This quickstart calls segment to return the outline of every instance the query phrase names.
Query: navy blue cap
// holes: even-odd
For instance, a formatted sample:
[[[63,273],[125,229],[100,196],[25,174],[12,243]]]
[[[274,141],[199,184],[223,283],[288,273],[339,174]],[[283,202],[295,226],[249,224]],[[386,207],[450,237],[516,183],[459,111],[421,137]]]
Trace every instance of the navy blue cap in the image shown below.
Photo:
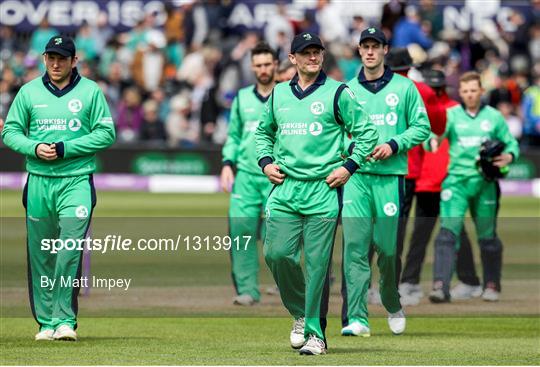
[[[66,57],[75,56],[76,52],[76,48],[73,40],[71,37],[63,35],[56,35],[51,38],[46,45],[44,53],[56,53]]]
[[[324,50],[325,49],[321,40],[316,34],[311,33],[307,32],[303,32],[303,33],[296,35],[293,40],[291,46],[291,53],[294,53],[302,51],[306,48],[310,46],[314,46]]]
[[[384,45],[388,44],[385,34],[379,29],[375,27],[370,27],[361,32],[361,36],[359,42],[359,44],[368,39],[371,39],[376,41]]]

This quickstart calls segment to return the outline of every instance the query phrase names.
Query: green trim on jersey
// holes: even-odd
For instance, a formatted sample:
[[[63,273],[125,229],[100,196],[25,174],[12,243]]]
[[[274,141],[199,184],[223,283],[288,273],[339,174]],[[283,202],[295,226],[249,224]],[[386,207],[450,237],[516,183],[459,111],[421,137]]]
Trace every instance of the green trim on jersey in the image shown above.
[[[506,144],[504,153],[508,153],[513,154],[515,161],[519,156],[519,147],[515,138],[511,135],[506,122],[502,114],[491,106],[482,106],[476,116],[474,117],[467,113],[462,105],[457,105],[447,110],[447,120],[446,129],[442,137],[447,137],[450,145],[449,151],[450,159],[448,174],[458,176],[480,176],[476,163],[479,153],[480,147],[483,141],[497,139]]]
[[[257,159],[255,145],[255,132],[259,124],[264,111],[265,103],[255,94],[254,85],[239,90],[238,95],[234,98],[231,110],[231,115],[228,130],[228,138],[222,150],[223,162],[229,161],[236,165],[237,169],[256,175],[264,175],[257,163]]]
[[[368,123],[364,110],[357,102],[353,92],[343,84],[328,77],[321,73],[317,86],[299,99],[291,89],[297,87],[287,82],[277,84],[268,101],[262,121],[256,132],[257,161],[269,156],[285,174],[299,180],[316,180],[327,177],[329,173],[344,163],[342,155],[344,148],[343,136],[346,131],[351,133],[356,144],[350,159],[359,166],[363,164],[367,156],[372,152],[378,137],[375,127]]]
[[[362,105],[369,118],[370,123],[376,127],[379,135],[378,145],[394,140],[397,145],[398,149],[394,155],[383,161],[369,161],[358,170],[364,173],[391,175],[406,175],[408,170],[407,151],[427,139],[430,134],[430,125],[425,106],[419,92],[411,80],[398,74],[394,73],[389,83],[376,93],[372,93],[355,78],[347,83],[356,96],[359,104]]]
[[[28,172],[38,175],[59,177],[84,175],[92,173],[96,170],[95,153],[110,146],[115,141],[115,133],[114,124],[105,98],[100,88],[95,82],[83,77],[73,89],[64,95],[57,97],[47,89],[41,77],[33,80],[21,87],[14,100],[9,110],[2,135],[4,144],[10,148],[26,156],[26,168]],[[36,146],[41,143],[63,143],[64,157],[51,161],[46,161],[38,158],[35,154]]]

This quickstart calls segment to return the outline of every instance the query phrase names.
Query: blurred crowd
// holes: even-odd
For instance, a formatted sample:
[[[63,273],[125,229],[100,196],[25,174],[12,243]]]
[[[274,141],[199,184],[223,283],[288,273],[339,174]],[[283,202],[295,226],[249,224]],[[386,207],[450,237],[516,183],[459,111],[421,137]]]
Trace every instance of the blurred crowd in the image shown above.
[[[100,14],[94,26],[84,22],[73,36],[77,46],[80,73],[98,82],[107,97],[116,125],[119,142],[188,148],[223,143],[226,138],[229,109],[237,90],[254,82],[250,66],[250,49],[262,38],[277,50],[280,60],[286,60],[293,35],[304,30],[320,34],[326,45],[325,69],[332,78],[347,81],[356,76],[361,66],[357,48],[360,32],[369,26],[381,26],[392,46],[408,47],[416,66],[410,77],[421,80],[422,70],[437,69],[444,71],[450,97],[457,99],[458,78],[463,72],[474,69],[481,73],[486,91],[485,102],[499,109],[506,118],[511,132],[524,145],[540,145],[540,0],[532,0],[530,11],[513,10],[505,27],[491,21],[477,31],[463,32],[444,28],[442,12],[432,0],[421,0],[414,6],[399,0],[391,0],[384,4],[380,19],[365,18],[362,14],[343,14],[343,6],[327,0],[318,0],[315,8],[304,10],[303,19],[289,17],[288,4],[277,2],[275,13],[261,29],[232,29],[230,19],[234,1],[195,1],[179,6],[166,5],[167,17],[164,26],[158,28],[155,15],[147,14],[129,31],[119,34],[109,27],[106,13]],[[32,34],[20,34],[5,25],[0,28],[0,60],[2,68],[0,86],[0,117],[5,118],[9,105],[22,84],[44,73],[41,54],[48,39],[59,32],[44,20]]]

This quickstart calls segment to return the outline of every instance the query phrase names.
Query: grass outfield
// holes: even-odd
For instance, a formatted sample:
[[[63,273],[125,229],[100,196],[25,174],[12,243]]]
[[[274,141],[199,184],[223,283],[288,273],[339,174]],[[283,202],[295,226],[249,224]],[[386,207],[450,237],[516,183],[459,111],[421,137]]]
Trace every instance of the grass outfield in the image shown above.
[[[388,330],[382,307],[370,306],[373,337],[369,338],[344,338],[339,336],[339,271],[332,291],[328,332],[329,355],[314,358],[298,356],[288,345],[288,334],[291,322],[277,297],[264,296],[257,307],[247,309],[231,306],[232,289],[228,253],[224,251],[184,252],[180,254],[125,252],[92,255],[92,273],[104,276],[133,278],[134,285],[128,292],[93,289],[89,297],[80,297],[79,343],[39,342],[32,341],[36,328],[28,306],[24,223],[19,191],[1,191],[0,196],[1,235],[0,256],[0,364],[69,364],[73,365],[118,364],[148,365],[163,364],[241,364],[318,364],[331,365],[370,364],[374,365],[459,364],[484,365],[540,365],[540,251],[539,198],[503,198],[498,229],[505,246],[502,297],[499,303],[486,303],[479,300],[457,302],[447,305],[434,306],[425,301],[418,306],[405,309],[409,316],[406,336],[393,337]],[[228,199],[226,195],[193,195],[99,192],[94,224],[95,235],[102,235],[113,229],[125,228],[128,233],[158,233],[178,230],[177,225],[226,233],[226,214]],[[431,245],[422,275],[424,290],[429,289],[432,255]],[[263,287],[273,284],[269,273],[261,258],[261,283]],[[339,269],[341,245],[336,245],[334,268]],[[477,246],[473,247],[478,261]]]
[[[337,333],[339,324],[336,319],[330,320],[328,340],[330,348],[327,355],[318,357],[300,356],[288,346],[289,319],[188,318],[174,319],[146,319],[117,318],[82,320],[84,327],[80,332],[81,339],[78,343],[56,342],[33,342],[27,335],[33,324],[31,319],[3,319],[2,334],[1,364],[13,365],[42,364],[99,365],[169,365],[173,364],[204,365],[417,365],[535,365],[540,362],[538,343],[540,325],[538,318],[410,318],[406,336],[391,336],[383,319],[375,319],[372,324],[374,335],[369,338],[340,337]]]

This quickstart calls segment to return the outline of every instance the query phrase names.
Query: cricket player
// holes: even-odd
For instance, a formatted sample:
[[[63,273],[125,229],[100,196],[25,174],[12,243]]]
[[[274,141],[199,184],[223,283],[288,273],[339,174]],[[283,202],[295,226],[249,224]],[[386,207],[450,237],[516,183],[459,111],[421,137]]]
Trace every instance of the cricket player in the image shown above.
[[[480,174],[476,164],[481,144],[487,140],[498,140],[505,144],[503,153],[493,158],[493,165],[500,168],[506,167],[518,158],[519,150],[518,144],[511,134],[502,114],[495,109],[481,103],[483,91],[480,76],[477,72],[467,72],[461,76],[459,83],[459,94],[463,104],[448,109],[446,129],[440,139],[433,139],[427,147],[436,147],[439,140],[447,137],[449,144],[450,163],[447,176],[442,185],[440,208],[441,228],[435,240],[435,252],[433,281],[433,289],[429,297],[432,303],[450,302],[450,283],[454,268],[455,254],[460,245],[458,239],[463,227],[463,219],[468,208],[474,221],[480,246],[483,271],[483,300],[496,302],[499,298],[502,261],[502,243],[496,233],[496,221],[498,205],[498,187],[496,182],[492,180],[488,181]]]
[[[398,292],[396,264],[398,227],[404,191],[404,177],[407,173],[407,151],[427,139],[430,134],[430,126],[425,107],[419,92],[412,81],[394,72],[384,64],[384,57],[388,51],[387,39],[382,31],[374,27],[363,30],[358,47],[363,65],[357,78],[351,80],[348,84],[367,113],[370,121],[376,128],[379,135],[378,144],[366,163],[352,177],[345,187],[344,193],[343,222],[344,249],[343,270],[344,285],[342,289],[343,300],[342,321],[343,326],[342,335],[370,336],[367,306],[367,294],[370,283],[371,273],[368,254],[372,243],[377,252],[380,275],[379,287],[382,303],[388,312],[388,324],[394,334],[404,333],[406,323]]]
[[[373,150],[378,137],[375,127],[368,123],[365,113],[347,86],[328,77],[322,70],[324,47],[319,37],[312,33],[305,32],[295,36],[292,42],[289,58],[296,67],[297,73],[290,82],[284,82],[276,85],[267,103],[266,111],[256,133],[257,158],[263,171],[274,185],[266,204],[266,236],[264,244],[265,259],[279,288],[282,301],[289,312],[295,318],[290,336],[291,346],[300,349],[300,354],[317,355],[326,353],[327,348],[325,334],[327,305],[324,293],[328,292],[329,270],[336,227],[341,205],[342,187]],[[344,134],[347,130],[352,136],[355,146],[349,158],[345,162],[342,156],[344,149]],[[302,247],[305,260],[305,275],[300,264]]]
[[[229,215],[230,234],[231,238],[239,238],[238,246],[231,246],[232,277],[237,294],[232,303],[239,305],[250,306],[260,301],[260,294],[258,282],[259,261],[256,241],[261,216],[268,195],[271,188],[271,184],[257,164],[255,149],[255,132],[261,119],[265,105],[275,84],[274,78],[277,67],[276,52],[265,43],[259,43],[251,52],[251,65],[257,81],[255,85],[241,89],[233,101],[227,140],[223,148],[223,167],[221,173],[221,184],[224,191],[231,192]],[[232,167],[236,167],[236,178]]]
[[[85,238],[96,201],[92,175],[96,168],[95,153],[110,146],[115,141],[115,129],[105,97],[96,83],[79,75],[76,68],[77,62],[76,50],[73,40],[67,36],[59,35],[51,38],[45,48],[43,59],[46,67],[46,72],[43,77],[35,79],[22,86],[10,107],[2,134],[4,143],[12,149],[26,156],[26,167],[29,174],[23,195],[23,203],[26,210],[28,265],[28,280],[31,309],[40,329],[34,340],[76,340],[78,286],[69,280],[80,278],[81,270],[82,251],[63,248],[56,253],[42,246],[42,239],[76,240]]]

